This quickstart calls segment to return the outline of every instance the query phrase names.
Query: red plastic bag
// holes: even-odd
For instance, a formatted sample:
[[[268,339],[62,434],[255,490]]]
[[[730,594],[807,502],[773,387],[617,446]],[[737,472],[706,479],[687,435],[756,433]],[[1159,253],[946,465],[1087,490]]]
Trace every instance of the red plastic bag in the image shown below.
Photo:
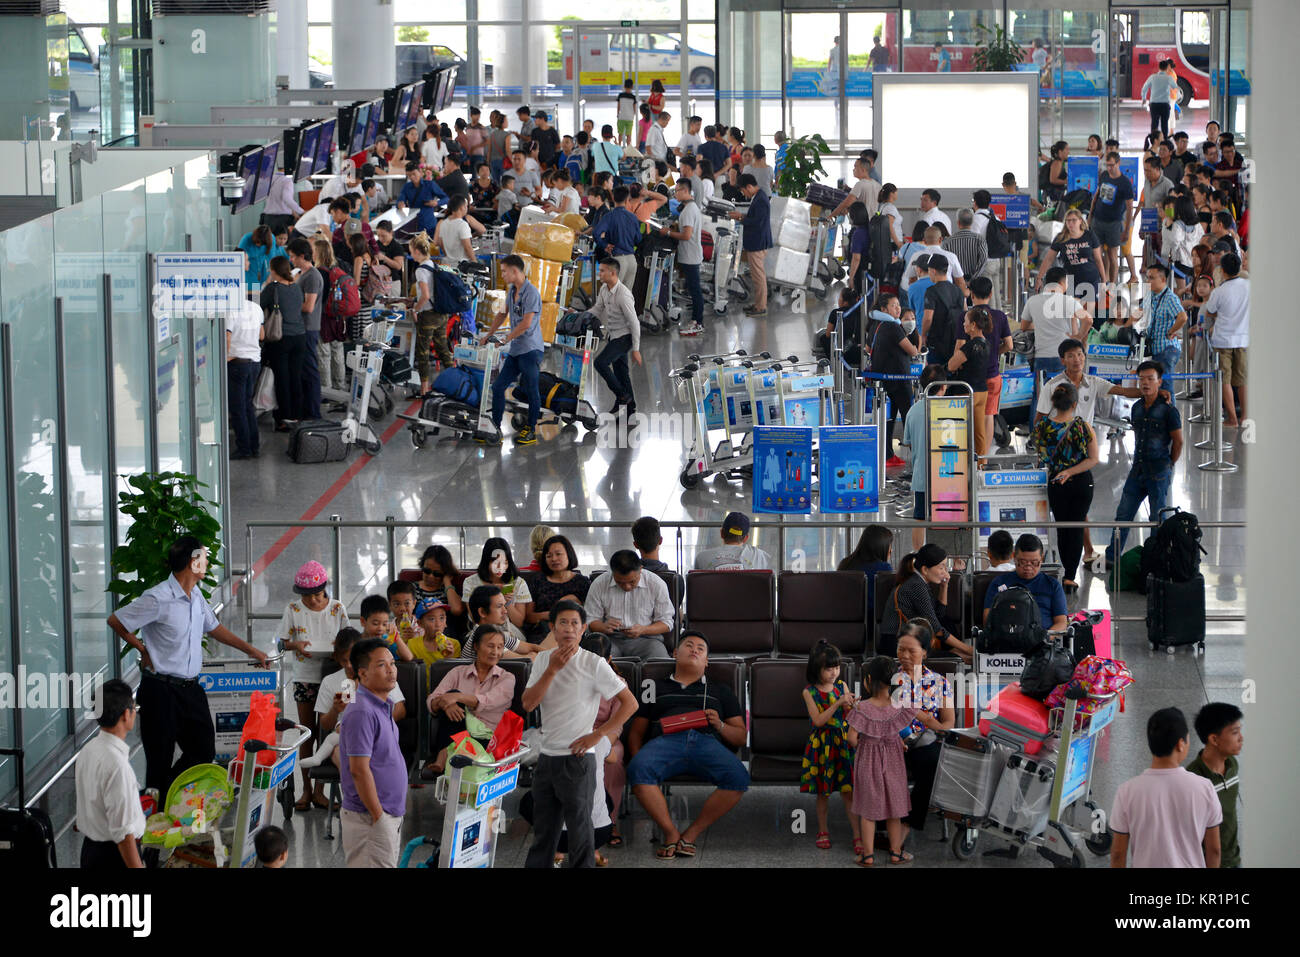
[[[252,692],[249,713],[242,730],[239,749],[237,755],[242,767],[244,760],[244,742],[255,739],[269,745],[275,745],[277,738],[275,724],[279,710],[275,703],[275,696],[268,692]],[[256,762],[261,765],[273,764],[277,756],[275,751],[259,751]]]
[[[524,725],[523,719],[515,712],[507,710],[497,725],[489,742],[488,749],[496,760],[500,760],[519,751]]]

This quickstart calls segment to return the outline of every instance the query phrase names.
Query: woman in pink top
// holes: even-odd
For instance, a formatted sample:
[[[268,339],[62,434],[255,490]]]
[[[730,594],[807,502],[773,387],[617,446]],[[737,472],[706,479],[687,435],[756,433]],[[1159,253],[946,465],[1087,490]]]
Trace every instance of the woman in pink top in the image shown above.
[[[452,668],[428,697],[427,704],[430,714],[440,715],[433,745],[438,756],[421,771],[422,778],[431,779],[442,774],[447,758],[447,749],[453,735],[466,729],[466,711],[470,712],[490,729],[494,729],[512,702],[517,677],[498,665],[505,649],[505,637],[497,626],[483,625],[474,632],[472,638],[476,653],[475,663]]]

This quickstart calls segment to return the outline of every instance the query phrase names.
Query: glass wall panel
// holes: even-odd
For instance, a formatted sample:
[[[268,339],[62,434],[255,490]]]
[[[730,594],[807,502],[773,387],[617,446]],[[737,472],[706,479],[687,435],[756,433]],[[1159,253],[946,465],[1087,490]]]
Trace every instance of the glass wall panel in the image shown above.
[[[885,37],[897,36],[897,12],[864,11],[845,13],[846,28],[843,32],[847,45],[847,70],[844,81],[846,142],[846,149],[852,151],[853,146],[864,146],[872,138],[873,122],[873,99],[872,78],[873,72],[887,72],[894,68],[895,55]]]
[[[0,671],[7,674],[15,674],[17,662],[12,659],[11,625],[14,597],[11,593],[11,560],[9,538],[10,532],[8,494],[0,502]],[[0,476],[8,476],[8,462],[7,457],[8,441],[3,414],[4,393],[7,371],[0,361]],[[16,744],[17,732],[14,709],[0,709],[0,747],[13,748]],[[7,794],[16,784],[13,771],[14,763],[11,758],[0,758],[0,796]],[[7,277],[0,277],[0,304],[2,304]],[[0,321],[4,315],[0,306]]]
[[[1251,10],[1232,9],[1229,14],[1228,70],[1227,105],[1224,115],[1225,128],[1248,138],[1248,109],[1250,89],[1250,78]]]
[[[971,9],[946,8],[913,10],[904,8],[902,16],[902,66],[904,72],[965,72],[973,69],[972,58],[976,44],[981,38],[980,25],[990,30],[997,24],[1002,4],[986,3],[970,3]]]

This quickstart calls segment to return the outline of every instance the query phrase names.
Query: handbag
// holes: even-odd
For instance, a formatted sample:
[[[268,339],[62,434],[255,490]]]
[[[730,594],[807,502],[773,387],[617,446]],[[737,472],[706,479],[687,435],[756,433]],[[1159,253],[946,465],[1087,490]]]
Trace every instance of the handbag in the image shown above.
[[[272,369],[267,365],[263,365],[255,385],[253,400],[253,407],[257,413],[274,411],[278,406],[276,399],[274,376]]]
[[[264,323],[265,327],[265,342],[278,342],[283,338],[282,325],[282,316],[278,300],[278,289],[273,287],[273,304],[267,312]]]
[[[666,717],[660,719],[662,731],[665,735],[678,733],[689,730],[707,727],[709,722],[705,709],[703,708],[680,714]],[[707,678],[702,676],[701,680],[704,687],[704,693],[702,704],[707,705]]]

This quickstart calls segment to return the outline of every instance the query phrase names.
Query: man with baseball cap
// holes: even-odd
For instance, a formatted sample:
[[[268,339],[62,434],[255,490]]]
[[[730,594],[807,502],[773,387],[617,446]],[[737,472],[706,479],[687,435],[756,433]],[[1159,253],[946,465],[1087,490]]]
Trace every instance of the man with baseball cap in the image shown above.
[[[727,514],[721,528],[722,545],[697,552],[694,563],[695,570],[731,570],[772,569],[771,559],[766,552],[748,543],[751,522],[749,516],[736,510]]]

